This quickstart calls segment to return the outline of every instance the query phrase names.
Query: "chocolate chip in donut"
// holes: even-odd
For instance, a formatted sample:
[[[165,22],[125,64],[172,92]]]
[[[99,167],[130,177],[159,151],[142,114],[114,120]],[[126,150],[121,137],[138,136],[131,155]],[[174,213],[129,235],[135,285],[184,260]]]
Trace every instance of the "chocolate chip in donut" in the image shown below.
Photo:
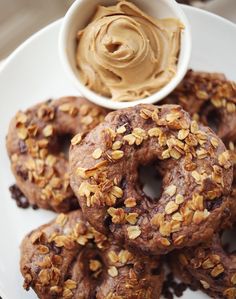
[[[34,231],[27,236],[22,243],[21,248],[21,271],[24,277],[24,286],[27,290],[32,287],[40,299],[51,299],[55,298],[68,299],[76,299],[80,298],[87,299],[95,298],[100,299],[114,299],[118,298],[135,299],[156,299],[160,297],[163,280],[163,274],[159,258],[140,257],[136,254],[132,253],[123,247],[116,244],[112,241],[92,228],[85,220],[80,210],[76,210],[67,214],[61,214],[52,222],[44,225]]]
[[[12,199],[14,199],[15,200],[18,207],[25,209],[27,209],[30,205],[28,200],[21,191],[16,184],[13,184],[13,185],[9,187],[9,190],[11,194]]]
[[[50,100],[34,106],[23,112],[18,112],[11,122],[6,140],[8,153],[11,161],[12,170],[19,188],[31,205],[46,209],[50,209],[58,212],[67,211],[78,208],[78,203],[69,185],[68,160],[64,151],[65,139],[79,133],[74,140],[72,138],[72,143],[79,143],[81,137],[98,124],[104,117],[107,111],[94,105],[82,98],[70,97],[66,97],[56,100]]]
[[[86,218],[97,230],[103,233],[111,233],[115,239],[125,243],[129,248],[152,254],[164,254],[176,248],[195,245],[209,238],[220,225],[225,212],[229,205],[228,195],[231,187],[232,179],[232,166],[229,154],[221,140],[207,127],[197,124],[180,106],[172,105],[155,106],[151,105],[139,105],[134,107],[109,113],[103,122],[88,134],[79,145],[72,145],[70,153],[71,185],[79,201]],[[163,172],[163,191],[160,197],[154,200],[145,195],[139,183],[138,170],[140,166],[158,162]],[[208,209],[208,202],[217,201],[217,204]],[[125,123],[120,123],[120,119],[127,119]],[[127,133],[126,124],[128,124],[129,132]]]

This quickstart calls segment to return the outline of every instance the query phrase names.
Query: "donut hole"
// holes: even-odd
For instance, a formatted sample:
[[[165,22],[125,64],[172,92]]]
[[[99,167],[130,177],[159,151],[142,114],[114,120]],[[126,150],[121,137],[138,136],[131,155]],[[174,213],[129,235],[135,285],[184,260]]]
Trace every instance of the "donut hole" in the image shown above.
[[[208,107],[207,109],[206,107],[206,112],[204,112],[204,108],[202,113],[206,113],[206,122],[209,127],[215,132],[217,133],[219,129],[221,120],[221,116],[219,111],[213,107]]]
[[[66,210],[67,205],[68,206],[70,207],[70,211],[72,211],[76,210],[80,208],[78,200],[75,196],[71,196],[67,198],[63,201],[62,208],[62,210],[64,205]]]
[[[226,253],[230,254],[235,253],[236,253],[236,237],[235,239],[236,231],[236,225],[234,228],[226,230],[222,233],[221,238],[221,242],[224,249]]]
[[[152,164],[149,164],[144,166],[140,166],[138,170],[139,176],[139,180],[140,186],[145,195],[153,200],[159,198],[161,198],[160,197],[162,193],[162,183],[163,179],[162,175],[158,171],[156,165]]]
[[[71,140],[73,137],[73,135],[68,133],[69,134],[62,134],[57,136],[51,146],[51,151],[55,154],[63,153],[68,160],[69,156],[69,150],[71,142]]]
[[[100,250],[96,248],[92,242],[88,243],[86,247],[82,249],[82,250],[76,260],[77,266],[78,264],[78,270],[76,267],[76,271],[81,271],[83,272],[83,276],[89,278],[90,282],[94,283],[98,285],[102,282],[104,274],[104,270],[106,269],[105,263],[101,254],[100,255]]]

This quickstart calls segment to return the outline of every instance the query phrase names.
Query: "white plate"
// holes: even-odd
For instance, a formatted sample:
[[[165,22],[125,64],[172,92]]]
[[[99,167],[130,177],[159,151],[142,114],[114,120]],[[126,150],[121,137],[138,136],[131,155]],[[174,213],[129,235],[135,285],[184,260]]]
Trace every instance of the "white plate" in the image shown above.
[[[41,100],[58,97],[64,95],[77,95],[76,91],[64,74],[58,57],[57,44],[58,34],[61,22],[57,21],[41,31],[28,40],[12,54],[0,74],[0,119],[1,123],[0,128],[0,171],[1,193],[0,240],[0,295],[5,299],[23,299],[36,298],[35,294],[31,291],[27,293],[22,288],[22,278],[19,271],[19,245],[21,240],[26,233],[49,220],[55,215],[53,213],[41,210],[35,211],[30,209],[24,210],[17,208],[15,203],[10,197],[8,187],[15,182],[10,170],[10,166],[5,147],[5,138],[10,120],[18,109],[24,109]],[[236,49],[236,26],[226,20],[200,10],[188,7],[184,7],[186,13],[192,26],[193,40],[193,52],[191,62],[191,67],[199,70],[224,72],[231,79],[236,80],[236,61],[235,57]],[[192,298],[207,298],[200,292],[194,292],[186,291],[184,295],[183,299]]]

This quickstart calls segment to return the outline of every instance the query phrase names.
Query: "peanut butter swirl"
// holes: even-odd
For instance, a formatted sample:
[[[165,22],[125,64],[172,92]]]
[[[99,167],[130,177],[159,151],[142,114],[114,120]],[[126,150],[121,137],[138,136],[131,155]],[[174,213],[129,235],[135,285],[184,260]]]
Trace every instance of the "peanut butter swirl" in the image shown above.
[[[180,46],[180,37],[183,26],[178,19],[155,19],[149,16],[133,4],[126,1],[121,1],[117,5],[109,7],[98,6],[97,10],[91,22],[82,30],[78,34],[77,63],[82,82],[90,89],[102,95],[110,98],[114,101],[132,101],[149,96],[163,87],[175,76]]]

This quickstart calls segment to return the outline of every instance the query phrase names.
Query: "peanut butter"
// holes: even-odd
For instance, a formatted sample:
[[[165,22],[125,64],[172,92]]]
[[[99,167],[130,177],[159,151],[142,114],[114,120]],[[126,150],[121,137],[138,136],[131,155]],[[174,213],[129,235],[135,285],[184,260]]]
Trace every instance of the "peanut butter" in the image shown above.
[[[166,19],[156,19],[149,16],[132,3],[127,1],[120,1],[117,5],[108,7],[98,6],[97,10],[90,23],[82,30],[78,32],[77,64],[82,82],[89,88],[97,93],[110,98],[114,101],[132,101],[149,96],[163,87],[175,76],[176,72],[180,46],[181,31],[183,27],[182,23],[177,19],[170,18]]]

